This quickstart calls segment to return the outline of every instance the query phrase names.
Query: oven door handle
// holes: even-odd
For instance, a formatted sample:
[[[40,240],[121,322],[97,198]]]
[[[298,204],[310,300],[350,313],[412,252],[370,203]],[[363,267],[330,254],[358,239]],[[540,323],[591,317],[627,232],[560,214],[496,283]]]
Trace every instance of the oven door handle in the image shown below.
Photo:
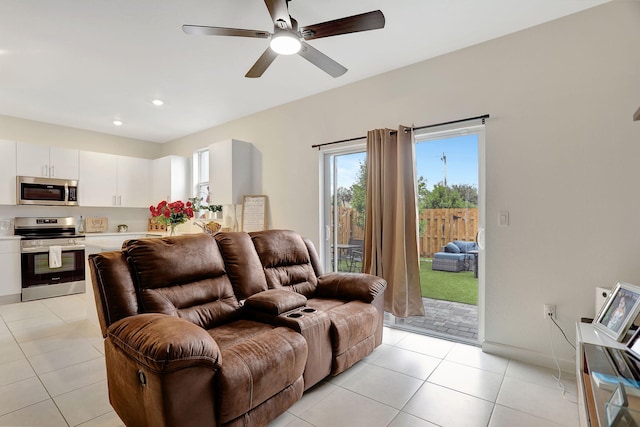
[[[21,253],[48,253],[49,249],[46,247],[28,247],[21,249]],[[85,250],[85,245],[69,245],[67,246],[61,246],[61,251],[64,252],[81,250]]]

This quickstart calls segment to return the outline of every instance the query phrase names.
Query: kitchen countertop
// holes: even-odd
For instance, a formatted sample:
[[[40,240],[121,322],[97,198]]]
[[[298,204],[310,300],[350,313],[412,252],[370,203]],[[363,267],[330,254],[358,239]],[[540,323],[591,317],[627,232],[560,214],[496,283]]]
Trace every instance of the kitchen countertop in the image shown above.
[[[130,236],[142,236],[155,234],[144,231],[128,231],[126,232],[109,232],[87,233],[84,234],[85,238],[89,238],[91,239],[95,238],[112,237],[125,236],[123,237]]]
[[[85,240],[85,245],[87,254],[108,251],[120,250],[124,241],[135,238],[146,237],[153,238],[168,237],[168,234],[164,234],[149,232],[137,232],[117,233],[91,233],[85,236],[90,238]],[[181,233],[180,232],[175,234],[177,235],[198,234],[203,232],[195,233],[191,233],[187,232]]]
[[[14,235],[0,235],[0,240],[19,240],[23,237],[20,236]]]

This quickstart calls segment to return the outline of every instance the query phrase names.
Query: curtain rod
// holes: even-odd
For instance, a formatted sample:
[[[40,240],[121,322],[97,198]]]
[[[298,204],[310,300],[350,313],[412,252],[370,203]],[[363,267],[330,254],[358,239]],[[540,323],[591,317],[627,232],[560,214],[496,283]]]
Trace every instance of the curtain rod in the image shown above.
[[[426,125],[418,127],[413,127],[409,129],[414,130],[420,130],[435,127],[453,124],[469,121],[482,119],[482,124],[484,124],[486,119],[491,117],[488,113],[480,116],[472,117],[451,121],[434,124]],[[311,148],[319,148],[324,146],[347,142],[355,141],[366,138],[366,136],[361,136],[363,137],[359,137],[342,140],[319,144],[312,145]],[[397,133],[397,131],[392,131],[391,134]]]

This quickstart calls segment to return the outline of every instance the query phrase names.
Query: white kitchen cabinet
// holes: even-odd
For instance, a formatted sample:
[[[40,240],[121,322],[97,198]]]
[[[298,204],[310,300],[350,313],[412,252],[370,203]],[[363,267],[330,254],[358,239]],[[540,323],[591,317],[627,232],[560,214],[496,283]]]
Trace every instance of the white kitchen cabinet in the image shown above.
[[[170,202],[178,200],[185,202],[188,197],[189,191],[189,160],[183,157],[172,155],[153,160],[152,169],[153,195],[152,204],[156,204],[163,200]]]
[[[0,204],[5,205],[16,205],[16,143],[13,141],[0,140]]]
[[[7,303],[20,301],[21,289],[21,271],[20,248],[20,239],[0,239],[0,271],[2,271],[2,279],[0,282],[0,303]]]
[[[229,205],[242,204],[242,196],[254,194],[254,185],[252,173],[253,168],[252,155],[252,144],[234,139],[211,144],[209,148],[209,165],[210,203],[217,205]]]
[[[103,153],[80,151],[80,160],[79,202],[81,206],[110,207],[147,207],[152,203],[150,199],[151,193],[151,160]]]
[[[152,181],[151,177],[152,169],[152,161],[147,159],[123,156],[118,156],[117,161],[117,205],[125,207],[142,207],[147,208],[153,203],[151,199],[152,193]]]
[[[25,176],[42,177],[65,179],[78,179],[79,175],[79,151],[74,149],[27,143],[18,142],[16,155],[17,161],[17,175]]]
[[[92,206],[99,207],[116,206],[114,197],[117,195],[117,156],[112,154],[108,154],[93,152],[81,151],[79,157],[80,170],[78,194],[79,202],[80,206]]]

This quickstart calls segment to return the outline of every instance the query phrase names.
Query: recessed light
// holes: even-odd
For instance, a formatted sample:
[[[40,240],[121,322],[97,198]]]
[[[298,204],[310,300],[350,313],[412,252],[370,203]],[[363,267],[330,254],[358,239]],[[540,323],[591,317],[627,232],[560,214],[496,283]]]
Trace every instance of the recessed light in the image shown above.
[[[151,102],[156,106],[161,106],[165,103],[161,100],[159,99],[155,99]]]
[[[116,126],[120,126],[124,123],[120,120],[113,120],[113,124]]]

